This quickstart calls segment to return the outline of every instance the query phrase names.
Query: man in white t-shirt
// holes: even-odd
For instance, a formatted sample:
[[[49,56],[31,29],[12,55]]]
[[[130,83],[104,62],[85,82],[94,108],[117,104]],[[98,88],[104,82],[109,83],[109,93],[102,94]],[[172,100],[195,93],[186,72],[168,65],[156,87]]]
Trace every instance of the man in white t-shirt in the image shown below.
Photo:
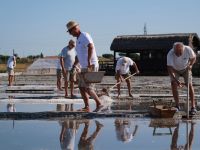
[[[137,75],[139,72],[138,68],[136,64],[133,60],[128,57],[121,57],[123,58],[119,58],[117,62],[115,70],[116,74],[116,79],[118,83],[123,81],[123,80],[129,76],[130,76],[130,67],[131,67],[136,71]],[[131,85],[130,78],[129,78],[127,79],[126,80],[127,86],[128,88],[129,96],[132,97],[134,96],[131,94]],[[120,84],[117,85],[118,91],[118,99],[120,95]]]
[[[12,55],[14,56],[10,56],[7,62],[7,66],[8,78],[8,82],[9,82],[8,86],[11,86],[13,84],[14,78],[14,68],[16,65],[16,54]]]
[[[192,67],[196,60],[196,56],[194,52],[191,47],[183,45],[184,44],[180,42],[176,42],[173,46],[173,49],[170,50],[167,55],[167,67],[169,75],[171,80],[171,84],[173,96],[175,101],[177,110],[181,109],[180,108],[179,103],[179,97],[177,87],[182,87],[183,85],[184,84],[180,82],[179,77],[182,76],[183,76],[186,86],[189,81],[189,92],[191,103],[191,109],[190,114],[193,115],[196,113],[196,109],[194,95],[194,91],[192,83],[192,75],[191,71]]]
[[[98,65],[98,60],[96,52],[93,41],[91,37],[88,33],[80,31],[80,28],[78,23],[73,21],[69,21],[66,26],[68,30],[69,34],[77,38],[76,45],[76,52],[77,54],[76,59],[74,65],[75,66],[79,63],[81,67],[81,72],[96,71],[98,71],[99,63]],[[96,93],[94,89],[94,85],[85,82],[84,76],[83,74],[79,74],[79,86],[80,92],[85,104],[85,107],[80,110],[83,111],[90,111],[89,108],[89,96],[90,96],[95,100],[96,104],[96,109],[93,111],[95,112],[99,111],[103,106],[101,103],[99,98]]]
[[[72,70],[74,62],[75,62],[75,58],[76,54],[74,47],[75,47],[75,42],[72,40],[70,40],[68,44],[68,46],[67,46],[62,49],[60,61],[62,69],[63,74],[65,81],[65,97],[68,97],[68,82],[70,82],[71,96],[71,98],[75,98],[74,91],[75,74],[75,71]]]

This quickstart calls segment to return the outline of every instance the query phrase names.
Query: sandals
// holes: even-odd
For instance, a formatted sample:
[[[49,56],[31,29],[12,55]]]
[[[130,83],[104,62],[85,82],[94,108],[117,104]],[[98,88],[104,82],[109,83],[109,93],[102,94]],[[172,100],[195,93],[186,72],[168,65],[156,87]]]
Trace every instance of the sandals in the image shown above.
[[[103,105],[99,105],[93,112],[100,112],[104,106]]]
[[[190,113],[191,116],[195,115],[197,112],[196,108],[192,107],[189,113]]]
[[[80,109],[76,110],[78,111],[83,112],[90,112],[90,111],[89,107],[85,107]]]

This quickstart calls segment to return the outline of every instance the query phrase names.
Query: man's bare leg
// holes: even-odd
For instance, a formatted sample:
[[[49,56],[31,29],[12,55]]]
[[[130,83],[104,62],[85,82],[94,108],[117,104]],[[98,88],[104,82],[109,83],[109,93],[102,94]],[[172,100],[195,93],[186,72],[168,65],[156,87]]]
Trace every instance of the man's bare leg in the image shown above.
[[[71,94],[71,98],[73,98],[74,94],[74,82],[72,81],[70,82]]]
[[[11,86],[13,82],[13,75],[9,75],[8,79],[9,83],[8,86]]]
[[[195,108],[196,106],[194,96],[194,91],[192,83],[189,83],[189,92],[191,103],[192,108]]]
[[[68,97],[68,81],[65,81],[65,97]]]
[[[96,104],[96,108],[99,108],[101,106],[101,102],[95,91],[91,89],[88,89],[88,92],[89,96],[90,96],[95,100]]]
[[[179,95],[178,94],[177,83],[174,81],[171,82],[172,92],[175,102],[176,106],[179,107]]]
[[[86,111],[89,111],[89,98],[87,94],[86,89],[83,87],[78,88],[80,89],[80,92],[84,102],[85,106],[83,109],[86,109]]]
[[[117,86],[118,94],[117,98],[121,97],[120,96],[120,88],[121,84],[118,84]],[[117,80],[117,84],[118,83],[121,81]]]
[[[131,86],[130,79],[127,79],[126,81],[128,89],[129,95],[129,97],[133,97],[133,95],[131,93]]]

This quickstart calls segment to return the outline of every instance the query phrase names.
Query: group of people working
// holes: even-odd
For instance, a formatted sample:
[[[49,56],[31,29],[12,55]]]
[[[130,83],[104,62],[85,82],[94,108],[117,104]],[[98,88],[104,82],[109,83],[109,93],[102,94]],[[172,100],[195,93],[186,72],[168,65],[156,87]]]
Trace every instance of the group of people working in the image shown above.
[[[101,102],[94,89],[94,84],[89,83],[85,82],[84,75],[85,72],[97,72],[99,68],[98,60],[97,55],[92,37],[87,33],[81,31],[78,23],[74,21],[69,21],[66,25],[68,33],[76,38],[76,42],[70,40],[67,46],[62,49],[60,57],[60,62],[61,68],[65,82],[65,97],[68,97],[68,84],[70,84],[71,94],[71,98],[75,98],[74,91],[74,83],[76,80],[76,72],[80,72],[78,75],[78,83],[79,89],[85,105],[80,111],[90,111],[89,106],[89,97],[91,97],[95,100],[96,104],[96,108],[93,112],[98,112],[103,106]],[[194,52],[191,47],[187,46],[180,42],[175,42],[173,48],[168,52],[167,59],[167,67],[171,81],[172,91],[176,106],[177,110],[181,109],[180,108],[179,103],[178,88],[188,84],[189,82],[189,94],[191,102],[191,109],[190,113],[193,115],[197,112],[196,108],[194,96],[194,91],[192,83],[192,75],[191,70],[196,60],[196,56]],[[116,79],[119,83],[125,80],[127,84],[129,94],[130,98],[134,96],[131,94],[130,71],[131,66],[135,70],[136,75],[140,72],[135,62],[131,58],[123,57],[118,59],[115,70],[116,72]],[[12,84],[14,72],[13,69],[16,64],[15,61],[15,56],[8,59],[8,75],[9,85]],[[118,97],[120,97],[120,84],[117,85],[118,93]],[[180,82],[179,77],[183,76],[184,80],[184,84]],[[57,73],[61,79],[61,71],[58,70]],[[57,84],[61,90],[61,84],[59,81]]]

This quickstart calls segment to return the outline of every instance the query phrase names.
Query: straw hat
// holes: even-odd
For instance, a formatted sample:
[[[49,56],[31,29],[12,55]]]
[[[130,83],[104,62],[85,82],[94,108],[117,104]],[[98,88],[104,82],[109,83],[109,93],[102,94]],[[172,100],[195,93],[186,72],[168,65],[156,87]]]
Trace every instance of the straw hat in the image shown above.
[[[69,30],[70,30],[74,27],[80,24],[76,23],[78,22],[72,21],[70,21],[66,24],[67,30],[68,28],[67,32],[69,32]]]

